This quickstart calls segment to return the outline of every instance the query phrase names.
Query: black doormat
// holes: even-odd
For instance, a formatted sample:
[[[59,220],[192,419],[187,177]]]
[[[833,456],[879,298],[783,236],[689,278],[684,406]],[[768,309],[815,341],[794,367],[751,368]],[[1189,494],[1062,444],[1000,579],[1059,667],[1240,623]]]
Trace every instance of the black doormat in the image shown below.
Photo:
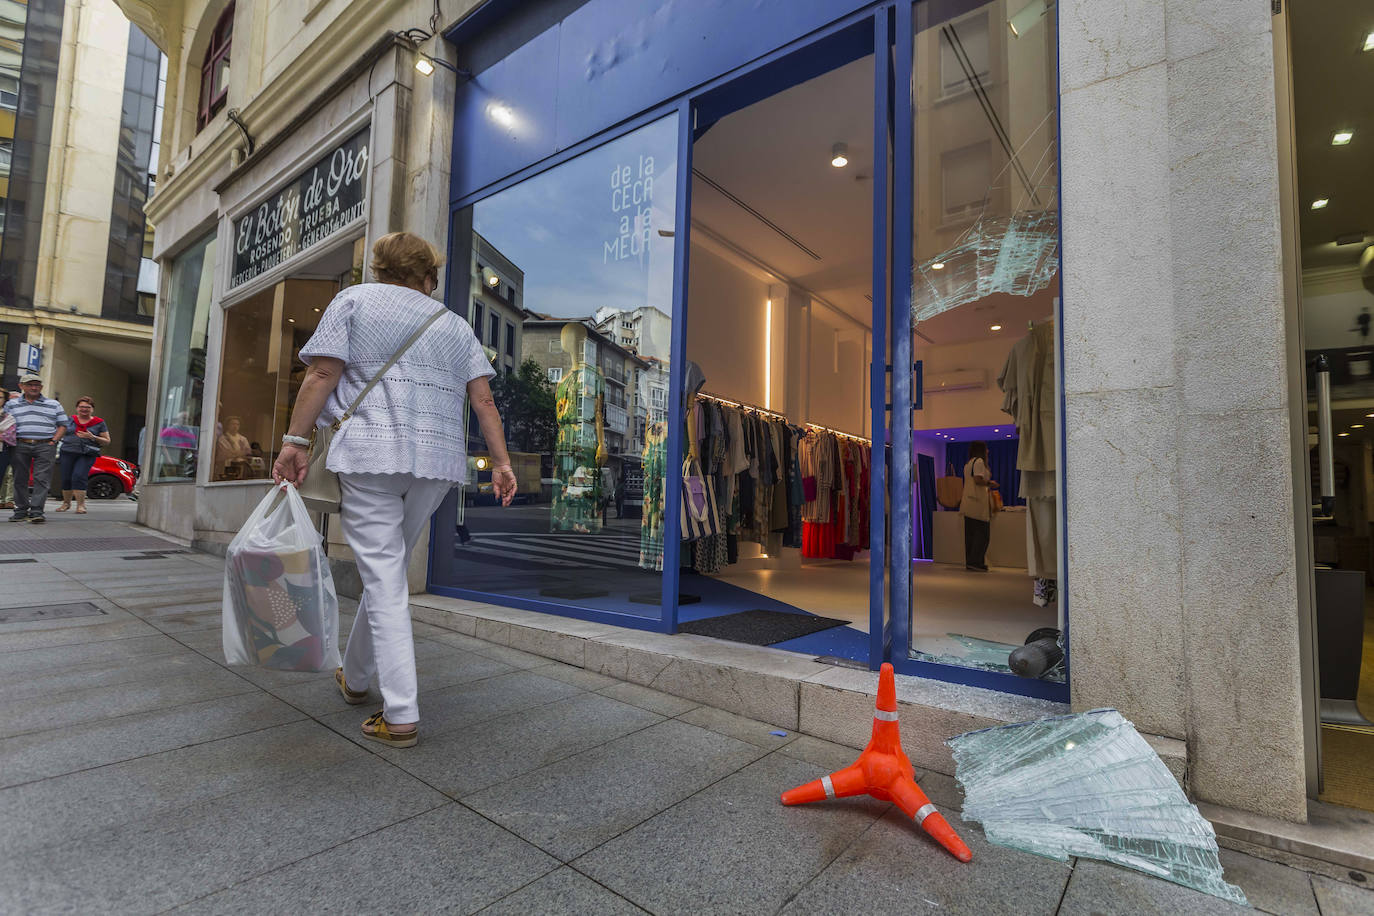
[[[728,615],[703,619],[680,624],[679,631],[754,645],[771,645],[839,626],[847,625],[848,621],[811,615],[799,614],[760,609],[755,609]]]

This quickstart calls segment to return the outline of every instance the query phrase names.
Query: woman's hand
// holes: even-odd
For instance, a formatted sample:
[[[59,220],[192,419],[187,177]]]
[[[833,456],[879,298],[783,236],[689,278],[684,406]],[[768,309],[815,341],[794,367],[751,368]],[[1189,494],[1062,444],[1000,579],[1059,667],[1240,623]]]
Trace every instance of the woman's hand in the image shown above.
[[[494,494],[500,499],[503,507],[509,507],[518,490],[518,482],[512,470],[494,470],[492,480]]]
[[[988,485],[990,489],[1000,489],[1000,484],[994,480],[991,480]]]
[[[300,446],[288,443],[283,446],[273,467],[273,479],[278,483],[289,482],[298,487],[305,481],[308,472],[309,454],[307,450]]]

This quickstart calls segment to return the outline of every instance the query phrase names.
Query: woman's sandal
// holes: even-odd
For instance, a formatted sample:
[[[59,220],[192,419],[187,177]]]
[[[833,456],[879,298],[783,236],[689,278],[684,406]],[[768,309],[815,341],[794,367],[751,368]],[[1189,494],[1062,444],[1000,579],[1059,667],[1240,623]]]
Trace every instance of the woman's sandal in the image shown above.
[[[344,676],[342,667],[337,667],[335,673],[335,679],[341,693],[346,703],[353,705],[359,705],[365,703],[368,695],[367,691],[354,691],[347,686]]]
[[[384,711],[380,710],[364,721],[361,727],[364,737],[395,748],[406,748],[414,746],[418,740],[418,726],[414,726],[408,731],[398,733],[390,731],[391,727],[384,718]]]

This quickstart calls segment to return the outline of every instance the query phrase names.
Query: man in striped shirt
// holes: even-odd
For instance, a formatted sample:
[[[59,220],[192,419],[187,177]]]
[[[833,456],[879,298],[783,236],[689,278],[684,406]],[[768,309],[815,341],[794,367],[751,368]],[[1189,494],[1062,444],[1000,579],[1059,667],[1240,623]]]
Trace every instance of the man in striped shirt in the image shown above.
[[[16,421],[17,442],[14,448],[12,465],[15,482],[15,512],[9,521],[42,523],[57,445],[72,423],[58,401],[42,396],[43,381],[36,375],[25,375],[20,381],[23,397],[9,401],[5,409]],[[32,471],[32,494],[26,485]]]

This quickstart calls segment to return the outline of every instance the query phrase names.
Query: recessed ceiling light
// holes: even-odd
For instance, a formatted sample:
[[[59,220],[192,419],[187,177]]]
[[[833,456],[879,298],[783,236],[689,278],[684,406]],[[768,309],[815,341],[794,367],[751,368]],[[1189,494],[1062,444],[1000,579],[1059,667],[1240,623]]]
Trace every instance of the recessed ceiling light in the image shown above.
[[[990,330],[995,332],[1001,330],[1002,326],[999,324],[995,324],[990,326]]]
[[[1364,428],[1365,424],[1352,424],[1350,429],[1359,429]]]
[[[288,317],[288,322],[293,323],[295,323],[296,319]]]
[[[1372,31],[1365,37],[1362,50],[1367,52],[1370,51],[1374,51],[1374,31]]]
[[[936,262],[932,263],[931,268],[934,270],[942,270],[945,266],[945,262]]]
[[[1311,209],[1316,210],[1325,208],[1329,203],[1329,199],[1323,198],[1312,201]]]
[[[845,167],[849,161],[847,154],[847,144],[843,142],[836,142],[832,148],[832,155],[831,166],[838,168]]]
[[[317,313],[321,312],[321,308],[317,307],[316,307],[312,310]]]
[[[1342,432],[1337,435],[1340,437],[1347,437],[1351,434],[1348,432]]]
[[[1337,146],[1346,145],[1350,143],[1353,138],[1353,130],[1340,130],[1335,133],[1332,138],[1332,145]]]

